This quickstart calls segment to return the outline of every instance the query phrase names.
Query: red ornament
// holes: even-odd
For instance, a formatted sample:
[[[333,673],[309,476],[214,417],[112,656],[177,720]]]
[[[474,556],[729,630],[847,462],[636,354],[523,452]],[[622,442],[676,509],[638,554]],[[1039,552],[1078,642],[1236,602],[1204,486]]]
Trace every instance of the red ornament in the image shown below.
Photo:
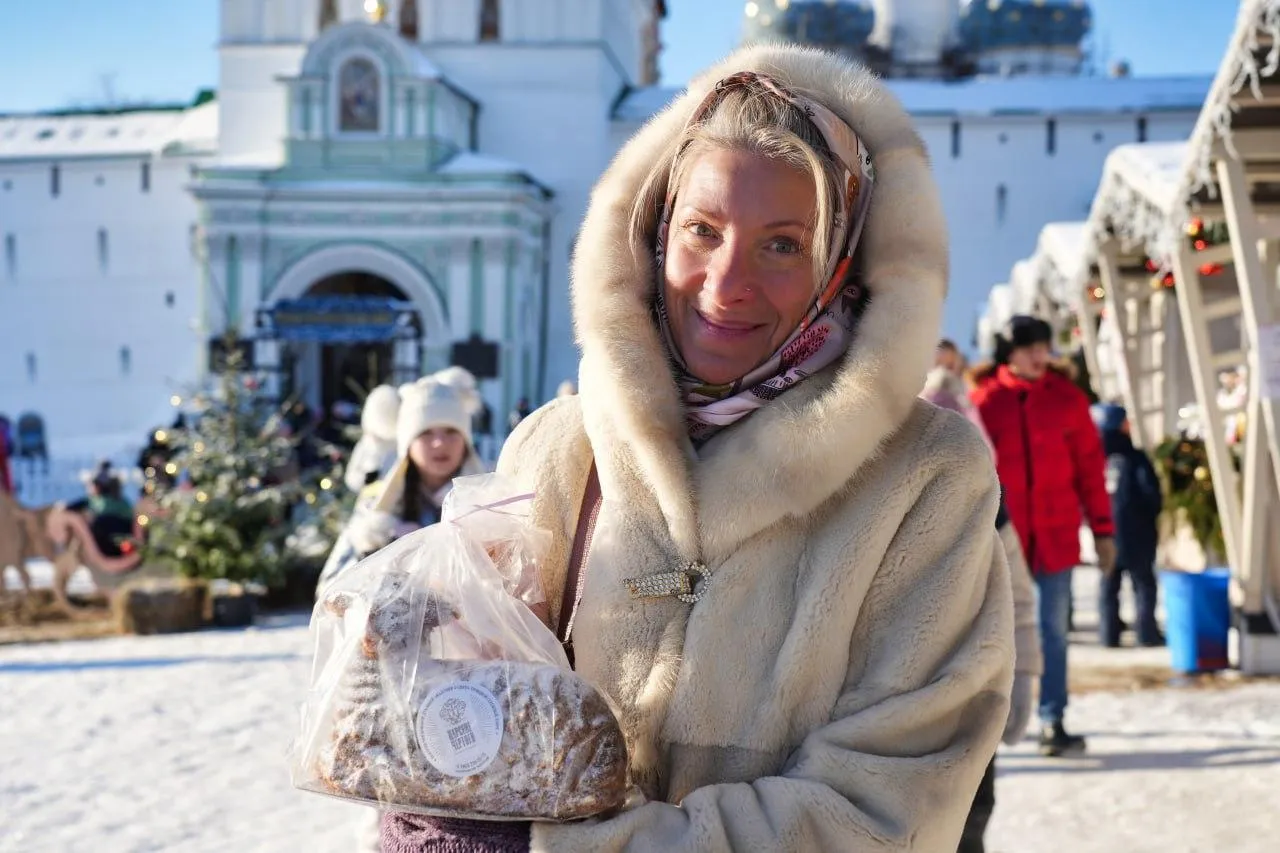
[[[132,540],[123,540],[119,546],[122,555],[127,556],[131,555],[135,552],[136,547]]]
[[[1201,276],[1208,277],[1217,275],[1223,272],[1224,267],[1220,264],[1204,264],[1199,267],[1199,272]]]
[[[1149,272],[1153,273],[1159,271],[1159,264],[1155,260],[1148,258],[1145,263],[1145,269]]]
[[[1204,251],[1208,247],[1208,243],[1202,239],[1197,239],[1194,243],[1194,247],[1196,251]]]

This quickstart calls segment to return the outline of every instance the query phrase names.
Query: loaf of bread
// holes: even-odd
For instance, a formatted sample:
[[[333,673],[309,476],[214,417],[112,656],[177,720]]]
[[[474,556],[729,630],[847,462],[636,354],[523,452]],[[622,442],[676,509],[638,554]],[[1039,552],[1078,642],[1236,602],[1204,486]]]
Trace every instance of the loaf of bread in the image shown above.
[[[551,664],[503,660],[437,660],[427,655],[427,634],[456,620],[457,609],[436,596],[427,596],[424,607],[410,604],[405,575],[388,572],[372,596],[358,650],[345,664],[305,786],[326,793],[380,803],[387,807],[461,816],[553,820],[581,819],[622,806],[627,786],[627,759],[622,731],[605,698],[573,672]],[[344,619],[356,597],[350,592],[331,594],[323,603],[327,613]]]

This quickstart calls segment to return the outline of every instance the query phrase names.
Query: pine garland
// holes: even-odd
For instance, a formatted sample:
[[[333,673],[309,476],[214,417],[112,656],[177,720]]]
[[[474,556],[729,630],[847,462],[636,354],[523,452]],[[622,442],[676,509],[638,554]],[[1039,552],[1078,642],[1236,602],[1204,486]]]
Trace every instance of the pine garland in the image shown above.
[[[1164,514],[1173,524],[1186,523],[1201,546],[1212,553],[1225,554],[1225,544],[1205,442],[1200,439],[1185,437],[1175,437],[1167,439],[1155,448],[1154,455],[1164,494]]]

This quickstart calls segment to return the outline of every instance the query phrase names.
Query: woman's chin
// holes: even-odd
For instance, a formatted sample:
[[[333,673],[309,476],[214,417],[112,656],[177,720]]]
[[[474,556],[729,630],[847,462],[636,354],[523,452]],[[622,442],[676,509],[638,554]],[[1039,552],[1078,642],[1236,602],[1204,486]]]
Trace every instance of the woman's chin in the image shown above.
[[[723,361],[707,361],[689,365],[690,372],[703,383],[714,386],[732,385],[751,371],[753,364],[745,360],[734,363]]]

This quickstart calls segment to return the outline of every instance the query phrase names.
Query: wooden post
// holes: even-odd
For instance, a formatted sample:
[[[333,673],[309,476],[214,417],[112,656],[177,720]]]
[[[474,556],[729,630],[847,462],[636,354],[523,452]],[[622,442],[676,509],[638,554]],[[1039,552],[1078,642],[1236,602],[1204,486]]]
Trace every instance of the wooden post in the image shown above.
[[[1247,614],[1268,610],[1268,598],[1277,594],[1272,557],[1270,524],[1274,523],[1276,498],[1280,490],[1280,400],[1270,395],[1259,348],[1262,333],[1277,320],[1276,250],[1266,242],[1254,210],[1243,165],[1233,157],[1221,157],[1215,164],[1230,235],[1241,305],[1241,325],[1248,346],[1249,371],[1244,478],[1244,502],[1241,563],[1237,571],[1237,584],[1233,585],[1233,602]],[[1242,666],[1256,669],[1256,662],[1242,660]]]
[[[1237,493],[1237,477],[1223,431],[1223,419],[1216,400],[1216,375],[1213,364],[1209,325],[1205,315],[1203,292],[1197,262],[1184,240],[1180,240],[1174,258],[1177,299],[1197,401],[1204,421],[1205,441],[1224,538],[1228,563],[1233,567],[1240,566],[1240,533],[1242,528],[1240,503]]]
[[[1101,283],[1105,296],[1105,303],[1117,332],[1121,358],[1120,362],[1121,384],[1126,407],[1130,414],[1131,436],[1136,446],[1150,448],[1139,406],[1136,384],[1138,373],[1132,349],[1128,326],[1127,295],[1124,291],[1124,281],[1120,273],[1117,259],[1118,247],[1114,241],[1108,241],[1099,247],[1098,263]]]
[[[1259,248],[1262,244],[1262,232],[1253,208],[1242,164],[1234,158],[1222,158],[1216,164],[1231,241],[1241,302],[1242,327],[1250,348],[1251,401],[1254,391],[1265,392],[1265,385],[1255,385],[1252,380],[1262,369],[1259,357],[1259,331],[1276,323],[1275,270],[1269,270],[1270,281],[1264,271]],[[1260,401],[1262,421],[1265,425],[1267,448],[1273,460],[1280,460],[1280,399],[1269,397]],[[1262,425],[1250,422],[1250,430]],[[1280,465],[1274,465],[1276,473],[1280,477]]]
[[[1076,295],[1080,300],[1077,307],[1077,316],[1082,338],[1085,360],[1095,392],[1101,397],[1102,383],[1102,373],[1097,355],[1098,341],[1095,323],[1099,313],[1087,296]]]

